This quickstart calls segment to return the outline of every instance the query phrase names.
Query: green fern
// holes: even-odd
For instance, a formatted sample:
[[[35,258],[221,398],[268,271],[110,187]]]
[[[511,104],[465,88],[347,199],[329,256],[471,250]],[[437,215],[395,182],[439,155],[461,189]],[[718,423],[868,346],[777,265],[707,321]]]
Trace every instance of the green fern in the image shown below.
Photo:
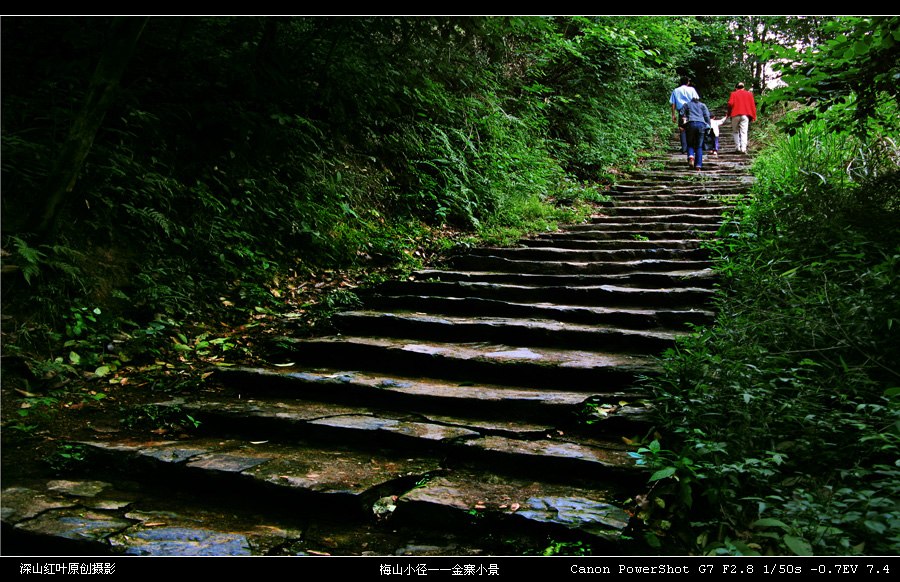
[[[49,247],[50,253],[46,261],[47,266],[67,276],[73,281],[79,284],[83,291],[85,288],[82,280],[83,274],[82,269],[77,265],[85,260],[84,254],[66,245],[59,244]]]
[[[171,236],[172,232],[175,227],[174,223],[167,217],[157,210],[147,207],[137,208],[129,204],[122,205],[131,215],[136,217],[143,223],[147,225],[154,225],[159,227],[167,236]]]
[[[11,239],[16,248],[16,252],[20,260],[19,266],[27,283],[30,285],[32,278],[38,276],[41,271],[41,266],[45,259],[46,255],[37,249],[30,247],[26,241],[13,235]]]

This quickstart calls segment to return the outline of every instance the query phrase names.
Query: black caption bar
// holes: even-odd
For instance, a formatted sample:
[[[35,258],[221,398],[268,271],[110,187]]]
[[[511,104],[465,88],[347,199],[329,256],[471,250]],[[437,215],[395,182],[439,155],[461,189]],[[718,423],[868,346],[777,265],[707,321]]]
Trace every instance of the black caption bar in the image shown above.
[[[182,576],[203,575],[254,576],[290,573],[305,577],[316,575],[330,576],[337,574],[399,582],[415,578],[432,580],[523,578],[537,576],[588,580],[609,577],[624,579],[635,576],[684,577],[722,576],[746,579],[757,577],[810,576],[821,579],[846,576],[890,579],[900,573],[900,557],[679,557],[490,557],[325,557],[135,557],[113,556],[85,557],[25,557],[5,556],[0,558],[4,580],[15,578],[41,582],[51,577],[58,582],[62,579],[93,579],[97,580],[139,576]]]

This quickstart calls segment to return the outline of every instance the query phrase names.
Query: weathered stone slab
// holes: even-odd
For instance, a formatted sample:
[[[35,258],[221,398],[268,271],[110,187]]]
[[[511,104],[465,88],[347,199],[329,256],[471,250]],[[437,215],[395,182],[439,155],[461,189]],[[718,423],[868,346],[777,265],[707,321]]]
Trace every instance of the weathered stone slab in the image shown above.
[[[554,319],[558,321],[579,324],[613,326],[630,329],[659,329],[684,330],[687,323],[700,324],[712,322],[713,313],[707,310],[684,308],[646,308],[583,306],[556,304],[540,301],[529,302],[521,301],[506,301],[488,298],[417,295],[373,297],[369,302],[374,307],[387,310],[414,309],[420,312],[452,314],[458,316],[496,315],[527,319]],[[683,283],[677,281],[668,281],[673,287]]]
[[[184,527],[156,527],[127,532],[109,540],[112,546],[122,549],[126,555],[163,556],[249,556],[253,554],[250,542],[245,535],[233,533],[219,532],[205,529]]]
[[[239,473],[268,461],[274,457],[268,456],[250,456],[222,453],[208,453],[197,457],[187,463],[187,466],[207,470],[234,473]]]
[[[629,514],[612,501],[617,496],[609,490],[562,486],[548,483],[501,477],[465,471],[435,478],[399,497],[396,514],[397,518],[421,519],[428,520],[442,512],[446,515],[455,513],[461,516],[477,514],[491,515],[528,525],[563,527],[605,537],[617,537],[628,524]]]
[[[270,442],[252,443],[247,441],[198,439],[191,450],[215,451],[193,456],[183,465],[193,470],[210,471],[244,477],[284,488],[319,493],[332,493],[358,495],[401,478],[416,477],[437,471],[441,468],[440,458],[426,454],[407,455],[400,453],[358,451],[348,446],[300,446]],[[422,423],[405,423],[388,419],[362,417],[351,419],[340,426],[350,426],[357,430],[361,424],[367,430],[385,430],[430,441],[437,439],[476,435],[473,430]],[[136,453],[167,464],[171,444],[162,444],[158,450],[143,448]],[[140,511],[132,511],[127,518],[144,520]],[[129,455],[135,451],[118,451]],[[28,499],[33,495],[29,492],[23,498]],[[414,425],[414,430],[407,425]]]
[[[354,415],[349,416],[333,417],[311,421],[310,424],[350,430],[380,432],[420,439],[424,441],[443,441],[460,438],[467,438],[479,436],[477,432],[463,428],[443,426],[436,424],[413,422],[369,416]]]
[[[485,352],[482,357],[494,360],[512,361],[521,360],[539,360],[543,359],[541,354],[528,348],[517,348],[512,350]]]
[[[732,207],[726,206],[694,205],[671,205],[667,206],[655,205],[633,205],[627,202],[622,202],[611,207],[610,211],[618,215],[627,216],[633,216],[637,215],[644,216],[655,216],[664,217],[668,215],[681,215],[685,214],[694,215],[720,216]]]
[[[284,356],[296,362],[322,366],[343,365],[350,361],[367,370],[421,376],[424,369],[430,376],[447,380],[469,381],[475,379],[482,382],[505,383],[512,386],[533,387],[551,386],[557,389],[576,391],[617,391],[640,375],[653,373],[655,368],[651,360],[632,354],[612,354],[593,351],[531,347],[527,358],[506,359],[488,355],[516,351],[522,346],[479,342],[456,343],[425,341],[412,341],[400,338],[341,336],[337,337],[293,341],[291,351]]]
[[[167,440],[163,441],[159,440],[142,440],[134,438],[114,441],[81,441],[79,444],[101,450],[125,452],[137,452],[145,448],[154,448],[172,446],[179,447],[179,441],[175,441]]]
[[[394,335],[425,339],[438,336],[444,340],[514,342],[521,346],[502,355],[486,353],[486,357],[536,360],[542,357],[529,348],[542,346],[555,348],[568,347],[602,349],[611,352],[634,352],[657,353],[670,346],[681,332],[623,328],[615,325],[594,325],[566,322],[549,319],[476,316],[436,316],[420,313],[398,312],[348,311],[337,318],[337,323],[344,331],[358,335],[381,335],[387,327]],[[643,301],[646,294],[641,290],[604,286],[600,289],[578,288],[586,298],[592,291],[605,294],[616,292],[628,295],[637,294]],[[672,290],[673,295],[679,295],[682,290]]]
[[[567,496],[530,497],[516,514],[518,518],[559,525],[572,529],[584,531],[599,536],[616,536],[629,524],[629,514],[620,507],[588,498],[567,495]]]
[[[33,519],[19,522],[16,527],[29,533],[52,537],[57,537],[84,542],[101,542],[110,536],[126,529],[133,524],[129,521],[108,515],[109,514],[77,508],[55,509],[43,513]]]
[[[512,420],[499,420],[431,414],[425,414],[428,420],[443,424],[456,426],[473,430],[483,434],[491,434],[500,433],[517,438],[530,438],[555,430],[555,427],[548,424],[541,424],[525,422],[518,419]]]
[[[82,505],[83,505],[92,509],[106,511],[114,511],[126,508],[134,504],[134,501],[130,500],[116,499],[87,499],[82,501]]]
[[[480,439],[469,440],[462,443],[464,446],[490,453],[516,457],[548,460],[564,460],[582,462],[587,465],[628,470],[634,470],[633,460],[628,456],[627,451],[587,446],[577,443],[549,440],[526,441],[497,436],[487,436]]]
[[[706,260],[694,260],[652,259],[648,258],[638,259],[627,259],[616,261],[554,261],[522,260],[493,256],[482,257],[461,257],[453,262],[456,267],[462,269],[501,271],[516,273],[537,274],[585,275],[599,275],[611,273],[620,273],[639,270],[652,270],[665,271],[675,269],[702,269],[711,267],[713,262]],[[634,225],[626,225],[627,229],[631,229]]]
[[[575,262],[609,261],[622,260],[637,260],[642,258],[687,259],[702,260],[708,256],[708,251],[697,248],[683,248],[655,246],[646,248],[642,247],[632,248],[577,248],[546,246],[525,246],[508,248],[484,248],[472,253],[466,254],[467,257],[498,257],[507,258],[511,260],[524,260],[558,262],[562,261]]]
[[[80,481],[58,480],[54,480],[47,483],[47,489],[59,493],[71,496],[82,497],[94,497],[107,488],[111,487],[111,484],[103,481]]]
[[[131,458],[147,457],[167,463],[177,464],[202,454],[210,452],[210,448],[197,447],[194,443],[184,444],[178,441],[141,441],[132,439],[121,441],[85,441],[80,444],[112,454],[117,453],[132,453]],[[214,448],[218,448],[222,445],[210,445]]]
[[[608,222],[566,226],[563,232],[576,233],[581,236],[586,234],[592,236],[611,236],[616,237],[640,235],[650,238],[662,236],[673,237],[679,232],[684,233],[680,236],[713,236],[722,225],[714,223],[671,222],[661,223]]]
[[[471,401],[472,407],[489,403],[507,403],[511,405],[530,403],[546,406],[570,407],[580,405],[587,396],[582,392],[542,389],[517,388],[492,384],[452,383],[426,378],[406,378],[351,371],[298,371],[294,368],[287,368],[282,371],[269,370],[261,368],[230,368],[219,373],[218,378],[226,382],[235,383],[239,382],[245,389],[262,391],[276,380],[282,381],[279,387],[285,390],[292,390],[288,394],[299,398],[305,396],[309,389],[309,385],[325,385],[331,395],[343,389],[356,389],[351,394],[373,398],[373,405],[384,400],[385,395],[398,395],[449,402],[454,401]],[[341,381],[335,386],[335,377],[340,377]]]
[[[178,404],[182,409],[190,411],[207,412],[220,416],[233,416],[256,418],[276,418],[298,422],[303,422],[333,416],[361,413],[360,407],[347,406],[322,402],[305,402],[269,400],[242,399],[236,400],[221,399],[200,401]]]
[[[181,463],[197,456],[207,453],[207,449],[198,448],[173,446],[163,448],[141,449],[140,454],[168,463]]]
[[[439,459],[426,456],[409,457],[398,455],[370,454],[349,450],[320,450],[310,447],[303,449],[284,447],[282,455],[268,463],[246,470],[245,474],[275,485],[323,493],[358,495],[396,479],[423,475],[440,469]],[[270,447],[267,452],[275,452]]]
[[[665,239],[646,240],[630,238],[600,238],[565,236],[555,236],[521,240],[520,244],[532,248],[550,248],[584,250],[617,249],[672,250],[692,250],[700,248],[703,241],[695,238]]]
[[[65,499],[56,495],[49,495],[41,491],[26,487],[10,487],[3,490],[0,499],[2,506],[2,520],[6,523],[15,524],[23,520],[29,519],[49,510],[72,507],[76,505],[76,501]]]
[[[694,281],[698,279],[715,279],[715,272],[710,269],[674,269],[669,271],[617,273],[586,275],[509,273],[486,271],[438,271],[430,270],[420,271],[415,274],[416,280],[399,284],[384,284],[375,290],[380,294],[421,294],[417,282],[453,282],[502,283],[536,287],[541,286],[561,287],[594,286],[606,284],[631,284],[643,281],[651,285],[661,280],[677,280]],[[569,235],[579,237],[591,235],[592,233],[575,233]]]

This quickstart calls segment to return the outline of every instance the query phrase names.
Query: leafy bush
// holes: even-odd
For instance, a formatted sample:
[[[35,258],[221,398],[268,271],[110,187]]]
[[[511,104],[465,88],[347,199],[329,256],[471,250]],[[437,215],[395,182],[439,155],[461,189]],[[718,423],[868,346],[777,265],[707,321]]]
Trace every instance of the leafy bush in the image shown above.
[[[54,298],[70,297],[146,322],[161,314],[176,318],[215,310],[223,293],[247,308],[275,305],[267,283],[291,270],[407,262],[406,241],[420,240],[422,228],[452,225],[498,240],[584,215],[579,202],[597,196],[593,184],[610,181],[612,168],[634,163],[636,149],[647,146],[667,124],[662,101],[673,81],[666,63],[687,53],[690,20],[653,17],[452,18],[210,18],[150,19],[121,85],[121,98],[110,107],[64,208],[54,240],[39,240],[27,231],[31,210],[42,198],[52,159],[90,83],[90,57],[103,50],[109,19],[16,19],[4,23],[4,50],[18,55],[4,91],[4,247],[25,281],[4,282],[19,305],[12,311],[33,312],[41,320],[61,319],[70,305]]]
[[[646,514],[648,522],[679,523],[678,531],[650,530],[695,551],[714,553],[895,554],[900,548],[900,505],[895,494],[900,484],[900,434],[898,334],[900,255],[896,149],[882,149],[889,136],[870,135],[866,141],[833,132],[823,120],[777,141],[753,166],[757,176],[753,198],[739,210],[735,228],[723,230],[721,241],[712,244],[723,281],[716,324],[687,338],[664,356],[664,373],[655,381],[658,421],[672,441],[642,453],[642,459],[656,468],[659,482],[654,492],[671,503]],[[689,506],[691,526],[675,518],[686,518]]]

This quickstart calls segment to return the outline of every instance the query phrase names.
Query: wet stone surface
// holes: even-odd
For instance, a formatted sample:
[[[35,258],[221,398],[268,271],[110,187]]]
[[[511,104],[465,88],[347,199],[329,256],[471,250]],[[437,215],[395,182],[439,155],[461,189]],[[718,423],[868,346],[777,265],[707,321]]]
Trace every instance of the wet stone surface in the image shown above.
[[[529,498],[524,505],[516,514],[520,518],[562,525],[569,528],[582,530],[595,535],[615,534],[628,526],[629,516],[622,508],[610,504],[576,496],[549,496]]]
[[[132,522],[97,511],[87,511],[81,508],[68,508],[48,511],[30,520],[18,523],[16,527],[34,534],[57,537],[84,542],[100,542],[112,535],[126,529],[131,526]]]
[[[350,337],[337,338],[327,338],[292,342],[296,346],[305,346],[322,348],[328,346],[336,347],[351,345],[373,349],[377,352],[386,354],[396,350],[446,357],[448,361],[491,360],[502,363],[508,360],[513,367],[517,362],[541,359],[543,363],[554,365],[586,368],[603,367],[634,367],[646,368],[650,362],[646,358],[633,355],[546,348],[523,348],[516,346],[478,342],[454,343],[414,343],[390,338]],[[504,359],[504,353],[510,357]]]
[[[187,463],[187,466],[195,468],[217,471],[238,473],[271,460],[271,457],[259,457],[245,456],[230,454],[205,454]]]
[[[10,487],[3,490],[0,499],[2,503],[2,520],[6,523],[15,524],[22,520],[32,518],[48,510],[71,507],[77,505],[75,501],[67,500],[55,495],[50,495],[31,488],[21,487]]]
[[[76,541],[98,553],[111,552],[115,554],[169,556],[237,556],[267,554],[302,537],[300,530],[260,522],[259,518],[240,518],[235,515],[188,508],[176,510],[126,509],[134,504],[160,504],[160,499],[122,500],[123,494],[101,482],[55,480],[32,488],[16,487],[3,490],[3,521],[28,534]],[[79,495],[89,493],[89,497]]]
[[[616,534],[628,525],[628,513],[613,502],[615,493],[602,489],[592,489],[502,477],[488,474],[459,471],[446,476],[437,477],[403,495],[398,502],[397,515],[427,519],[440,514],[434,511],[451,511],[461,515],[490,514],[513,520],[523,520],[533,526],[551,525],[574,529],[597,535]]]
[[[274,417],[292,421],[301,422],[342,415],[360,413],[360,408],[326,403],[298,401],[291,401],[285,402],[264,400],[243,399],[239,400],[211,400],[202,402],[184,403],[178,405],[185,410],[203,412],[220,416],[235,417],[250,417],[263,418]]]
[[[202,529],[179,527],[161,527],[131,532],[111,538],[110,542],[113,547],[122,549],[126,555],[176,556],[248,556],[253,555],[250,543],[245,536],[238,534],[216,532]]]
[[[47,489],[53,491],[72,496],[83,497],[94,497],[105,489],[111,486],[111,484],[103,481],[77,481],[55,480],[47,483]]]
[[[485,357],[494,359],[515,360],[519,360],[523,359],[528,360],[538,360],[543,359],[541,355],[527,348],[519,348],[521,349],[493,352],[485,353]]]
[[[535,459],[565,459],[594,465],[627,468],[632,468],[635,464],[625,451],[607,449],[568,442],[548,440],[532,441],[526,441],[495,436],[489,436],[481,439],[464,441],[465,446],[476,448],[488,452],[519,456],[531,457]]]
[[[542,435],[555,429],[547,424],[528,423],[517,420],[500,420],[480,419],[428,414],[427,418],[434,422],[450,425],[472,430],[482,434],[499,433],[506,433],[510,435],[517,435],[523,438],[529,438]]]
[[[308,449],[299,455],[294,453],[246,471],[248,475],[278,485],[304,489],[321,493],[336,493],[358,495],[398,478],[422,475],[440,468],[439,460],[430,458],[408,458],[397,455],[365,454],[361,452]]]
[[[328,391],[340,391],[353,388],[353,397],[367,403],[377,404],[386,393],[398,396],[448,401],[470,400],[476,408],[481,402],[533,402],[542,404],[563,406],[580,404],[587,396],[582,392],[542,389],[526,389],[486,383],[441,381],[427,378],[397,378],[380,375],[346,371],[333,372],[289,371],[280,373],[254,368],[238,368],[219,373],[227,381],[239,380],[257,387],[275,379],[282,382],[282,387],[288,387],[292,396],[300,396],[312,385],[328,385]]]
[[[174,446],[169,448],[154,449],[142,449],[139,454],[167,463],[181,463],[199,455],[207,453],[207,449],[197,448],[185,448]]]
[[[281,487],[320,493],[336,493],[358,495],[400,478],[415,477],[439,470],[441,466],[439,458],[421,454],[412,456],[390,451],[358,451],[351,448],[325,445],[321,448],[284,443],[200,439],[187,448],[177,448],[171,443],[161,443],[158,448],[140,448],[124,449],[111,442],[111,449],[117,450],[125,461],[134,453],[168,463],[170,453],[181,451],[216,451],[194,456],[183,465],[188,469],[245,476]]]
[[[89,508],[97,510],[110,511],[118,510],[126,508],[132,505],[135,501],[120,499],[87,499],[82,501],[82,505]]]
[[[254,523],[253,517],[235,523],[235,517],[213,512],[180,513],[173,511],[151,511],[132,511],[125,516],[139,522],[134,527],[110,538],[110,545],[128,555],[228,556],[269,555],[274,549],[302,538],[302,531],[277,525]]]
[[[342,416],[312,421],[310,424],[346,429],[365,431],[377,431],[417,438],[429,441],[441,441],[463,437],[474,437],[479,436],[477,432],[463,428],[445,426],[434,424],[402,421],[393,419],[364,416]]]
[[[410,544],[396,550],[394,554],[398,556],[440,556],[457,555],[461,548],[457,545],[439,546],[433,545]]]
[[[420,344],[409,344],[402,346],[403,350],[425,354],[438,354],[447,352],[447,348],[439,346]]]

